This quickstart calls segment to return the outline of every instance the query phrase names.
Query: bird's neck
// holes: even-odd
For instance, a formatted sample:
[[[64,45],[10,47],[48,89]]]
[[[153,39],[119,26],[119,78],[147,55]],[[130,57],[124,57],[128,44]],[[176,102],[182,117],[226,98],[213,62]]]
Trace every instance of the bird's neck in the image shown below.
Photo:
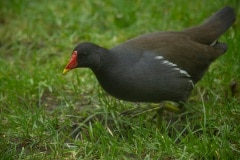
[[[100,53],[97,55],[99,55],[98,59],[99,58],[98,64],[93,67],[89,68],[96,74],[102,71],[107,65],[112,66],[110,65],[114,63],[114,61],[110,52],[110,51],[104,48],[98,48],[100,49],[96,52]]]

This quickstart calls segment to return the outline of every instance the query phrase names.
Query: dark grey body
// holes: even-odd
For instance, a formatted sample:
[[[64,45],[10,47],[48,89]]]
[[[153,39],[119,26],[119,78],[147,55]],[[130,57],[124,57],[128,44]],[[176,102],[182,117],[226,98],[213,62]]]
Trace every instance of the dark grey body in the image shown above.
[[[235,15],[234,10],[230,7],[225,7],[212,16],[204,23],[198,26],[186,29],[179,32],[157,32],[144,35],[131,39],[109,50],[92,43],[85,42],[80,44],[73,50],[78,52],[77,60],[78,62],[78,67],[87,67],[92,69],[101,85],[108,93],[117,98],[128,101],[141,102],[156,102],[167,101],[182,102],[186,101],[193,88],[193,85],[200,80],[211,63],[212,62],[227,50],[226,44],[217,42],[216,41],[232,24],[235,20]]]
[[[109,93],[113,96],[124,100],[138,102],[159,102],[165,100],[178,101],[182,100],[186,100],[189,94],[192,89],[193,85],[190,78],[185,75],[180,73],[179,70],[174,70],[175,67],[163,64],[164,60],[162,59],[155,59],[156,54],[147,52],[148,51],[143,52],[141,58],[136,59],[133,52],[132,55],[132,59],[129,55],[130,52],[119,54],[113,50],[111,54],[114,54],[108,56],[113,56],[112,60],[113,64],[112,63],[111,68],[103,66],[95,73],[102,87]],[[183,88],[185,92],[182,92]],[[115,60],[113,58],[117,59]]]
[[[187,36],[179,32],[162,32],[142,36],[128,41],[111,49],[109,54],[105,55],[102,59],[102,65],[100,69],[95,72],[97,78],[104,89],[113,96],[123,100],[139,102],[160,102],[164,100],[177,102],[181,101],[185,101],[191,92],[194,84],[200,79],[212,61],[224,52],[223,50],[194,42]],[[190,76],[190,77],[180,73],[180,72],[177,68],[187,72]],[[173,66],[162,63],[166,60],[178,66]],[[174,52],[174,63],[170,56]],[[165,57],[162,59],[156,59],[157,56]],[[155,46],[155,39],[159,42]],[[211,56],[208,56],[211,51]],[[188,70],[188,66],[191,66]]]

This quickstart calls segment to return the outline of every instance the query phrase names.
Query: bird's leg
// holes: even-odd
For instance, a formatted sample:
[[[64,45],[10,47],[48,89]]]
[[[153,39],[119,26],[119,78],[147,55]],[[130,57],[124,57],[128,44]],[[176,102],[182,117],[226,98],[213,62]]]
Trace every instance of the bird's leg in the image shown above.
[[[178,103],[168,102],[164,102],[163,107],[163,109],[174,113],[181,113],[185,110],[183,106],[184,104],[180,102]]]
[[[153,104],[142,107],[138,107],[131,109],[128,110],[121,113],[121,116],[130,116],[132,118],[144,113],[156,110],[158,110],[163,107],[164,107],[162,104],[162,102],[159,107],[159,104]]]
[[[183,103],[178,103],[178,104],[171,102],[164,102],[159,105],[161,106],[163,106],[159,108],[156,116],[157,120],[157,123],[156,121],[158,129],[162,130],[163,124],[163,116],[164,110],[165,110],[175,113],[179,113],[183,112]]]
[[[165,101],[167,102],[163,102],[159,104],[153,104],[141,107],[137,107],[126,111],[121,113],[122,116],[130,116],[132,118],[144,113],[156,110],[166,110],[172,112],[177,113],[181,113],[183,111],[183,107],[181,106],[184,106],[180,103],[176,104],[178,103],[169,102]],[[162,112],[164,111],[160,111]]]
[[[157,112],[156,118],[157,116],[157,123],[156,121],[157,125],[157,128],[161,130],[163,125],[163,117],[164,109],[162,108],[160,108]]]

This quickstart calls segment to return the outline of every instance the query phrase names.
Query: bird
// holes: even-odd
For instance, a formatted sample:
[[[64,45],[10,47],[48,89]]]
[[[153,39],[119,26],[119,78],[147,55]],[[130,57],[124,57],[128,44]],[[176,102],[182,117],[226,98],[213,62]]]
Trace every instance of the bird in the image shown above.
[[[165,104],[164,110],[179,111],[179,107],[172,107],[163,102],[171,102],[181,104],[186,102],[195,85],[203,76],[212,62],[227,51],[227,44],[218,41],[218,38],[231,27],[235,20],[236,16],[233,8],[229,6],[225,6],[207,19],[199,25],[184,29],[180,31],[159,31],[142,35],[128,40],[110,49],[105,48],[99,45],[89,42],[83,42],[78,44],[73,50],[70,61],[63,70],[63,75],[71,70],[77,68],[87,68],[91,69],[103,89],[112,96],[121,100],[133,102],[141,102]],[[136,108],[137,114],[141,113]],[[129,114],[127,110],[126,115]]]

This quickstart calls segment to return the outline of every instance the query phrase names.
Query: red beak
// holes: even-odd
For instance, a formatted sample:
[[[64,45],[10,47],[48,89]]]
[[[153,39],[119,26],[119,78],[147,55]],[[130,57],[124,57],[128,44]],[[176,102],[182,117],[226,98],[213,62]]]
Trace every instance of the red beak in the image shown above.
[[[69,62],[66,66],[63,71],[63,74],[65,74],[71,70],[77,67],[78,63],[77,62],[77,51],[74,51],[72,54],[71,58]]]

